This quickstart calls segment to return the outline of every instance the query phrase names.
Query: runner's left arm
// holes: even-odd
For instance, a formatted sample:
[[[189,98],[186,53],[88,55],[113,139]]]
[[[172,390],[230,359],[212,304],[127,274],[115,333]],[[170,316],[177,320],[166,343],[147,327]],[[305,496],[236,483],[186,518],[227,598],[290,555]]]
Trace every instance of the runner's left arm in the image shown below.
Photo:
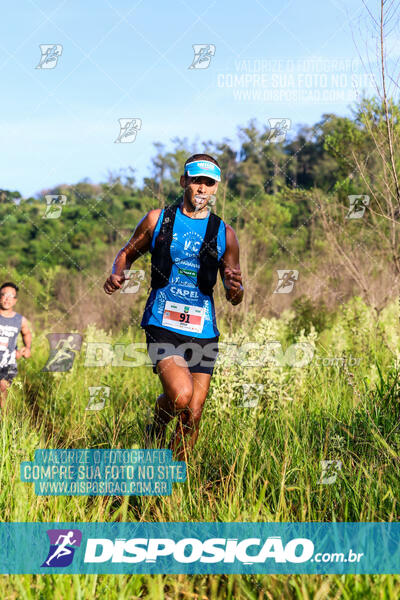
[[[244,290],[242,283],[242,278],[239,259],[239,244],[235,233],[232,227],[226,224],[226,249],[221,261],[220,269],[220,273],[226,292],[226,299],[234,305],[236,305],[242,302]]]
[[[21,334],[23,339],[24,345],[18,352],[18,358],[22,356],[28,359],[31,355],[31,346],[32,336],[31,332],[29,328],[27,319],[23,315],[21,323]],[[17,357],[17,352],[16,355]]]

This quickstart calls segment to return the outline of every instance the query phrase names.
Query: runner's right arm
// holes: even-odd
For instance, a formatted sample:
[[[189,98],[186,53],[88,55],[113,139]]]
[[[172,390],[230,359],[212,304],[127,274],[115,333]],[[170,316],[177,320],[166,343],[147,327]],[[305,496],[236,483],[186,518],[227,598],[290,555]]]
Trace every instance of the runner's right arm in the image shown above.
[[[130,269],[132,263],[138,258],[146,253],[150,248],[151,243],[154,230],[162,209],[155,209],[148,212],[141,220],[136,228],[134,233],[128,242],[118,253],[114,261],[112,269],[112,273],[107,279],[103,287],[107,294],[111,294],[122,287],[122,283],[125,281],[124,270]]]

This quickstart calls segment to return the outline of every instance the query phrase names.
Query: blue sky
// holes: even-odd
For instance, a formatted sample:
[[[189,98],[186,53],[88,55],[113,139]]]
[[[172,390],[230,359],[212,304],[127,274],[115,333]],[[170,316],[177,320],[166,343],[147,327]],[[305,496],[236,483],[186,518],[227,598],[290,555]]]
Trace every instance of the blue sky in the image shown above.
[[[105,181],[109,172],[132,166],[139,180],[150,173],[150,160],[154,152],[153,142],[159,141],[170,147],[173,136],[186,137],[191,141],[237,139],[237,128],[255,118],[261,124],[268,124],[268,118],[291,118],[293,131],[299,123],[314,125],[326,111],[346,115],[361,87],[373,90],[358,59],[352,31],[362,56],[365,51],[359,30],[365,28],[365,11],[360,0],[279,0],[248,0],[242,3],[223,0],[152,2],[141,0],[53,1],[28,0],[9,4],[0,24],[0,75],[2,83],[0,122],[3,143],[0,176],[0,188],[16,190],[27,196],[60,183],[75,183],[87,177],[94,182]],[[133,143],[114,143],[119,134],[119,118],[139,118],[143,123]],[[41,57],[39,44],[60,44],[63,48],[55,69],[36,69]],[[206,69],[189,69],[194,56],[193,44],[213,44],[216,50]],[[376,12],[378,2],[368,2]]]

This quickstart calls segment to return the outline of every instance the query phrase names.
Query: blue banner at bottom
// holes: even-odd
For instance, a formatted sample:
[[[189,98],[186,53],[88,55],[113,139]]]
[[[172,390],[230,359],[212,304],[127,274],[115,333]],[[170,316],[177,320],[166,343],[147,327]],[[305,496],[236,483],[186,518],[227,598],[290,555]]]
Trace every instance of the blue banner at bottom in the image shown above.
[[[131,523],[0,523],[0,542],[1,546],[0,569],[1,574],[49,574],[53,573],[90,574],[121,574],[125,573],[150,574],[347,574],[400,574],[400,523],[200,523]]]

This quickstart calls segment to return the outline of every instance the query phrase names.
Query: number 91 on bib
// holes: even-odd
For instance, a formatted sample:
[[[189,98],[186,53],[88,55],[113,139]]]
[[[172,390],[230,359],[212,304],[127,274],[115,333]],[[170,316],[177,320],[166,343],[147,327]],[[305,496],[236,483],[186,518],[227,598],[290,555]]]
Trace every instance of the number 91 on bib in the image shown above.
[[[162,325],[176,329],[197,333],[201,333],[204,325],[204,307],[195,306],[186,304],[177,303],[166,301],[163,314]]]

